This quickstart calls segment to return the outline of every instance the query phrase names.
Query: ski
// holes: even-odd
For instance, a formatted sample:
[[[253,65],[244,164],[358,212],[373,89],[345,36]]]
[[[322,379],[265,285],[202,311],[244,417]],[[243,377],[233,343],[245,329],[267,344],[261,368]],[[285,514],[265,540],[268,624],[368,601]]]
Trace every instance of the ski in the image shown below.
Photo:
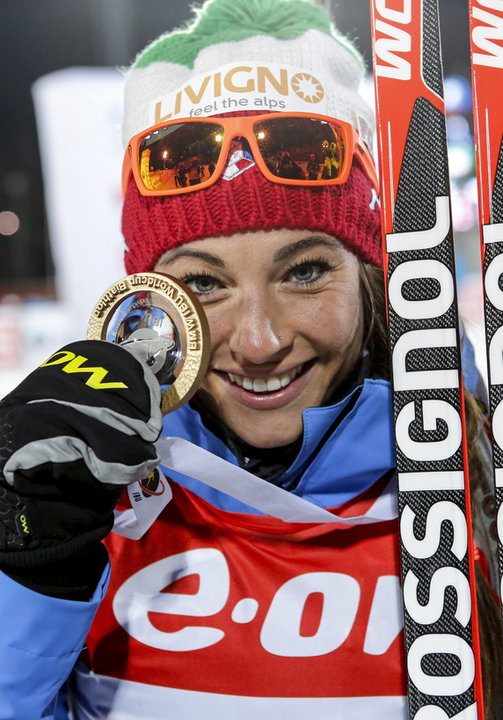
[[[438,9],[437,0],[408,0],[398,3],[370,0],[373,52],[389,336],[392,364],[394,423],[397,464],[405,646],[408,680],[409,717],[418,720],[483,720],[483,710],[473,548],[465,434],[457,304]]]
[[[498,543],[500,598],[503,602],[503,315],[503,293],[499,282],[503,272],[503,104],[498,90],[503,82],[503,0],[469,0],[470,46],[476,169],[479,204],[479,217],[484,296],[484,308],[488,373],[489,413],[492,423],[494,488],[496,503],[494,515],[493,535]]]

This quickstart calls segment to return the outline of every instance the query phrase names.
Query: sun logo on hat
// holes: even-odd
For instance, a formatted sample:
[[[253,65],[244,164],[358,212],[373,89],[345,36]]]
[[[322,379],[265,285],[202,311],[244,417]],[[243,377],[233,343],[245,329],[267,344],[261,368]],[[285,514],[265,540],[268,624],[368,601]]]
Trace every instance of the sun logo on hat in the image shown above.
[[[303,100],[312,103],[319,103],[323,98],[325,93],[322,85],[312,74],[304,73],[297,73],[292,77],[291,82],[292,88],[297,95]]]

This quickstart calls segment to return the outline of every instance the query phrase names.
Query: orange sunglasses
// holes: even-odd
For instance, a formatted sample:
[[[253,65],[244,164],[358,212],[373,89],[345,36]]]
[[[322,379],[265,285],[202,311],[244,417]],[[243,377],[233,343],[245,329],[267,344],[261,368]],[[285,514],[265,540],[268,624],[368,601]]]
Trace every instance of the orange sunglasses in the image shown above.
[[[252,116],[233,116],[224,118],[204,117],[176,119],[156,125],[135,135],[129,142],[124,159],[122,173],[122,189],[125,194],[131,173],[141,194],[148,196],[176,195],[210,187],[219,177],[254,161],[266,178],[273,182],[288,185],[319,186],[342,184],[348,179],[353,160],[357,160],[377,191],[378,185],[376,171],[370,152],[356,130],[350,123],[322,115],[299,113],[277,112]]]

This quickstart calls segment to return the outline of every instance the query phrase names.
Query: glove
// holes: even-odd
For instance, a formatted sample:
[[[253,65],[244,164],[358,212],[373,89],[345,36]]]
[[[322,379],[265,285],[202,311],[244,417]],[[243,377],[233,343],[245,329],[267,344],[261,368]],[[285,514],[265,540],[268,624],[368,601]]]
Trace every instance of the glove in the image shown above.
[[[82,341],[67,345],[49,358],[0,403],[0,565],[15,575],[18,569],[57,564],[93,546],[109,532],[113,524],[113,509],[125,485],[148,476],[160,462],[152,443],[159,437],[162,424],[159,385],[151,371],[128,352],[117,345],[100,341]]]

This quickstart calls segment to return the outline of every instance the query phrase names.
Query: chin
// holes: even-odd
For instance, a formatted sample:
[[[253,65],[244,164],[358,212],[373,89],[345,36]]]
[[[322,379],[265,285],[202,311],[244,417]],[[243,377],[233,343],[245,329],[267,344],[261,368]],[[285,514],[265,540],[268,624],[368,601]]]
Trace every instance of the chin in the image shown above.
[[[302,423],[297,427],[290,426],[288,432],[279,432],[262,427],[258,433],[256,427],[248,431],[244,430],[242,426],[238,428],[231,426],[231,429],[246,443],[254,447],[262,449],[280,448],[288,445],[298,439],[302,432]],[[257,424],[261,423],[258,419]]]
[[[278,448],[288,445],[296,440],[303,432],[302,412],[305,407],[265,411],[237,408],[224,402],[219,406],[214,397],[205,389],[201,389],[198,393],[198,397],[202,404],[210,411],[212,415],[223,423],[244,442],[253,447],[264,449]]]

